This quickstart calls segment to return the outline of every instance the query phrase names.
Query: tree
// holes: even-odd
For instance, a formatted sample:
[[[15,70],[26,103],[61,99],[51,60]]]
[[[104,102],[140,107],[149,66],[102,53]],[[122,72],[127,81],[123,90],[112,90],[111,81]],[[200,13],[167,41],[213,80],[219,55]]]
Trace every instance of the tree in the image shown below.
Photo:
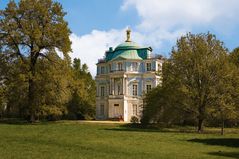
[[[238,119],[239,115],[238,103],[239,95],[239,74],[235,64],[233,63],[228,63],[222,66],[225,68],[223,69],[219,72],[219,76],[221,73],[220,80],[217,80],[215,85],[211,88],[213,92],[211,96],[211,100],[213,104],[209,111],[214,118],[219,120],[221,123],[221,135],[225,134],[224,133],[224,129],[225,121],[234,120]],[[226,74],[223,72],[225,70]]]
[[[145,99],[154,99],[158,98],[158,102],[153,102],[154,107],[160,107],[161,117],[168,113],[175,114],[169,116],[175,118],[179,121],[183,117],[184,121],[188,116],[190,120],[197,120],[198,132],[203,131],[203,124],[209,115],[213,115],[214,118],[219,117],[222,123],[222,131],[224,126],[224,120],[232,118],[239,112],[236,108],[238,97],[238,93],[239,83],[237,72],[234,65],[229,61],[227,50],[221,41],[217,40],[215,36],[209,33],[205,34],[199,34],[195,35],[190,33],[185,36],[183,36],[178,40],[175,48],[173,48],[171,56],[163,65],[163,79],[162,86],[157,93],[150,95]],[[158,113],[158,111],[153,111],[154,115]],[[147,105],[149,110],[152,106]]]
[[[4,71],[5,72],[4,70],[6,70],[6,62],[3,54],[0,53],[0,67],[1,65],[0,70],[0,119],[3,115],[4,107],[5,101],[6,103],[5,88],[5,75]]]
[[[145,95],[144,99],[143,110],[143,115],[141,119],[141,123],[144,125],[146,125],[148,123],[156,123],[163,122],[163,117],[165,109],[167,102],[165,99],[166,92],[165,92],[163,87],[161,86],[157,86],[157,87],[153,89]]]
[[[221,41],[217,40],[215,36],[209,33],[207,34],[202,34],[194,35],[189,33],[178,40],[176,48],[172,52],[172,56],[173,74],[172,74],[177,81],[179,88],[183,94],[185,94],[186,101],[185,106],[192,110],[197,116],[198,120],[198,130],[200,133],[203,129],[203,123],[206,117],[208,108],[213,105],[211,98],[219,92],[213,90],[212,88],[216,86],[221,80],[221,76],[227,75],[227,72],[225,70],[225,65],[227,65],[227,50],[223,45]]]
[[[56,120],[63,118],[61,117],[67,114],[67,109],[66,105],[70,98],[71,97],[70,86],[72,82],[71,72],[71,68],[69,63],[66,59],[62,59],[56,54],[58,53],[52,53],[48,55],[48,59],[50,59],[50,61],[44,58],[45,59],[39,59],[39,61],[36,68],[36,82],[37,102],[39,103],[39,107],[37,112],[37,116],[41,119]],[[53,61],[55,62],[50,62]]]
[[[0,10],[0,49],[4,54],[8,54],[13,58],[19,58],[21,62],[27,65],[28,73],[28,108],[30,115],[30,120],[34,122],[38,104],[36,98],[36,83],[35,85],[36,77],[36,64],[40,58],[47,58],[47,54],[49,54],[53,51],[57,49],[63,53],[65,57],[68,57],[67,53],[71,50],[71,43],[69,37],[70,31],[65,20],[64,21],[65,12],[63,12],[62,7],[58,2],[53,2],[50,0],[30,0],[26,1],[22,0],[17,4],[11,0],[5,10]]]
[[[171,59],[165,59],[163,64],[162,71],[162,85],[158,85],[157,87],[152,89],[149,93],[147,93],[144,99],[144,104],[143,115],[141,121],[141,123],[145,124],[153,122],[153,123],[157,123],[169,125],[174,124],[185,124],[190,123],[191,125],[191,120],[194,120],[193,113],[191,109],[189,107],[190,105],[186,97],[186,93],[182,91],[179,85],[178,84],[178,79],[175,78],[176,73],[173,69],[174,65],[172,65]]]
[[[73,63],[72,72],[73,81],[71,91],[71,99],[68,104],[68,109],[69,115],[71,119],[85,119],[94,118],[95,110],[95,98],[91,98],[96,96],[96,89],[95,82],[92,78],[91,74],[88,71],[88,66],[85,64],[81,65],[81,63],[80,59],[75,58]]]

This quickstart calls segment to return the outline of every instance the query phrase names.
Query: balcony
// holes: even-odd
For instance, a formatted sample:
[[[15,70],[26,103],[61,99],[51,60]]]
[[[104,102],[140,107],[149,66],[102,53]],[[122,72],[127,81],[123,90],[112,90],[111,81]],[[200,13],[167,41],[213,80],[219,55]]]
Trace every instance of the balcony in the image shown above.
[[[120,99],[124,98],[124,94],[116,95],[114,95],[110,94],[109,97],[109,99]]]
[[[125,72],[125,69],[117,69],[115,70],[110,70],[110,73],[116,73],[121,72]]]

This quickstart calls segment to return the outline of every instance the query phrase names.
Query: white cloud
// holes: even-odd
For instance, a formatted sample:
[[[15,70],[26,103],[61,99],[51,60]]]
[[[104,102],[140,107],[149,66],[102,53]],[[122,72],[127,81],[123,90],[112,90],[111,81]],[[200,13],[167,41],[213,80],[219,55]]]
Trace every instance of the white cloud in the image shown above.
[[[235,24],[235,21],[239,22],[238,18],[239,0],[146,0],[148,1],[142,0],[125,0],[121,8],[123,11],[127,10],[131,8],[135,8],[138,14],[141,18],[141,21],[138,27],[141,30],[145,30],[149,31],[161,29],[171,31],[169,30],[174,30],[178,28],[183,29],[190,29],[194,26],[201,25],[199,26],[208,25],[214,25],[216,28],[218,25],[222,26]]]
[[[110,46],[114,46],[118,44],[122,41],[123,37],[123,31],[119,30],[102,31],[94,30],[89,34],[87,34],[82,36],[78,36],[75,34],[71,34],[70,38],[72,42],[72,51],[71,55],[70,55],[72,59],[76,58],[80,58],[82,62],[87,64],[89,68],[89,70],[94,76],[96,73],[96,64],[98,59],[103,57],[105,52],[108,48]]]
[[[132,30],[132,40],[144,46],[152,46],[156,53],[163,53],[159,50],[166,45],[170,46],[169,51],[173,45],[175,45],[176,41],[181,35],[200,27],[210,28],[224,34],[231,32],[231,28],[237,26],[239,22],[238,16],[239,4],[239,0],[146,0],[125,0],[121,7],[121,11],[126,12],[130,9],[136,9],[137,13],[140,18],[140,23],[133,26],[134,30]],[[89,69],[93,76],[96,74],[96,64],[98,59],[103,57],[106,50],[111,46],[115,47],[125,40],[125,33],[126,27],[118,30],[113,29],[106,31],[94,30],[90,33],[82,36],[77,36],[76,34],[72,34],[70,38],[72,42],[72,48],[73,52],[71,55],[72,58],[81,58],[82,63],[86,63],[89,67]],[[166,55],[165,51],[163,54]]]

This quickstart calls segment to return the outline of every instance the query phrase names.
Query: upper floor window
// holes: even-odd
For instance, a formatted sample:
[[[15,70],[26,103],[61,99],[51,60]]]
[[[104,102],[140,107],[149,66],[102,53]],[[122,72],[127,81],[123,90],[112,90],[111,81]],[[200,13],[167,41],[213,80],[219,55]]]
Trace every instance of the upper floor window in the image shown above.
[[[150,85],[146,85],[146,89],[147,93],[151,90],[152,86]]]
[[[119,83],[118,85],[118,89],[117,87],[118,91],[118,95],[122,94],[121,93],[121,87]]]
[[[104,74],[105,72],[105,67],[103,66],[101,66],[101,74]]]
[[[146,63],[146,69],[147,71],[151,71],[152,67],[151,69],[151,63]]]
[[[131,70],[134,71],[138,71],[138,63],[137,62],[133,62],[131,65]]]
[[[118,63],[118,71],[122,71],[122,63]]]
[[[100,88],[101,92],[101,96],[104,96],[105,92],[105,90],[104,86],[101,86],[101,90]]]
[[[136,96],[137,96],[137,92],[138,94],[137,89],[137,85],[135,84],[133,84],[133,95]]]

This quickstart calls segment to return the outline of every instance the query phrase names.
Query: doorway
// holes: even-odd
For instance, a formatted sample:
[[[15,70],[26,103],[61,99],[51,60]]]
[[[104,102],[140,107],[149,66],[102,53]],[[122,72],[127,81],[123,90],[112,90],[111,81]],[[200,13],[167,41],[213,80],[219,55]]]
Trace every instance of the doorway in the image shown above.
[[[114,117],[117,118],[120,116],[120,111],[119,104],[114,104],[113,110],[114,108],[113,114],[114,112]]]

